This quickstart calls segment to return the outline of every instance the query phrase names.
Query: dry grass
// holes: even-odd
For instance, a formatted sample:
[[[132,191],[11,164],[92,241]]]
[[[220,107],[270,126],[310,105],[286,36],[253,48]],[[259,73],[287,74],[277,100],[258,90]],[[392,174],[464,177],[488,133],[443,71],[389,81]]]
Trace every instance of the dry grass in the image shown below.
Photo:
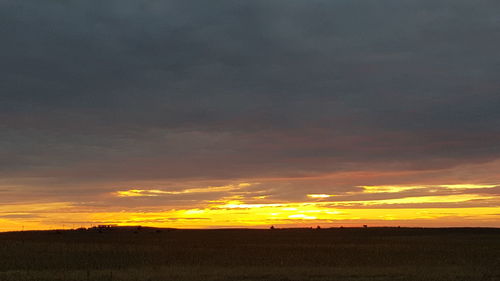
[[[500,229],[425,229],[371,228],[365,229],[332,229],[312,230],[308,229],[274,230],[165,230],[159,232],[154,229],[114,229],[103,231],[81,231],[8,233],[0,234],[0,280],[5,281],[31,280],[35,281],[64,280],[84,281],[93,280],[309,280],[465,280],[500,281]]]

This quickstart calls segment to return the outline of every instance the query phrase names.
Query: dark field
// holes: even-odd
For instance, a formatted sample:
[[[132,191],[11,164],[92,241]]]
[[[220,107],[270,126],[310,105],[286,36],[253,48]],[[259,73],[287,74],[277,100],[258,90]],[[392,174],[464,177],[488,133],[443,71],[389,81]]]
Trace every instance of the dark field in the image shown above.
[[[0,233],[0,280],[31,280],[35,281],[62,280],[259,280],[468,280],[500,281],[500,229],[421,229],[399,228],[291,229],[269,230],[167,230],[123,228],[100,230]]]

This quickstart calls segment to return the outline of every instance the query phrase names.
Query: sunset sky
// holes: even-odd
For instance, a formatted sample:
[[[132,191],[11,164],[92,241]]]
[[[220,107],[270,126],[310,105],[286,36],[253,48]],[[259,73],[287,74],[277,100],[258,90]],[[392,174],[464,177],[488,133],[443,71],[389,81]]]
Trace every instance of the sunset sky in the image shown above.
[[[0,0],[0,231],[28,229],[50,229],[109,224],[188,228],[331,226],[486,226],[500,227],[500,0],[225,0],[217,1],[93,0]]]

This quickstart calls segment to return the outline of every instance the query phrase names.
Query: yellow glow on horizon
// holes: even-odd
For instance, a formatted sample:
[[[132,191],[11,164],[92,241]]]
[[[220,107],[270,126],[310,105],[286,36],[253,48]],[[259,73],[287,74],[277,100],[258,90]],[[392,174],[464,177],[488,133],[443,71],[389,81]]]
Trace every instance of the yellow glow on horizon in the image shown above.
[[[258,208],[245,209],[243,213],[240,209],[221,209],[213,208],[205,209],[203,213],[184,211],[173,211],[157,213],[132,213],[94,214],[96,219],[109,223],[116,223],[120,225],[134,225],[174,227],[198,228],[209,227],[254,227],[287,224],[300,224],[304,221],[308,221],[314,224],[342,224],[348,222],[359,221],[359,223],[366,221],[395,221],[411,223],[412,220],[422,220],[431,222],[441,220],[444,226],[450,218],[459,218],[466,219],[472,216],[476,219],[493,222],[498,218],[492,214],[498,213],[499,209],[494,207],[480,208],[444,208],[422,209],[415,208],[405,209],[343,209],[339,212],[335,209],[318,206],[297,206],[296,210],[284,211],[283,208],[272,206],[262,206]],[[176,218],[172,221],[166,223],[165,218]],[[311,215],[310,210],[314,210],[314,215]]]
[[[206,208],[157,211],[126,211],[72,210],[65,207],[61,210],[56,204],[51,212],[48,207],[44,213],[39,214],[33,219],[27,219],[23,221],[6,218],[0,218],[0,231],[28,229],[47,229],[62,228],[64,223],[66,228],[104,224],[153,226],[160,227],[193,228],[220,227],[268,227],[272,225],[301,225],[305,222],[315,224],[329,225],[364,224],[371,221],[378,221],[378,225],[390,225],[392,221],[398,221],[398,225],[403,224],[412,225],[412,221],[420,221],[419,225],[426,224],[435,225],[439,222],[442,227],[460,221],[462,226],[472,225],[476,222],[490,226],[494,225],[498,226],[500,207],[454,208],[431,208],[427,209],[415,208],[383,208],[370,208],[366,209],[344,207],[340,209],[330,205],[322,204],[298,203],[287,203],[285,204],[248,204],[234,208],[229,208],[223,205],[207,206]]]
[[[201,214],[205,213],[205,210],[199,209],[189,209],[191,210],[186,210],[185,213],[186,215],[197,214]]]
[[[294,219],[298,219],[313,220],[317,218],[313,216],[309,216],[302,214],[297,214],[295,215],[289,215],[288,218]]]
[[[221,196],[217,199],[196,202],[170,209],[165,206],[141,206],[125,208],[113,206],[60,202],[0,205],[0,231],[30,229],[68,228],[101,224],[132,225],[185,228],[236,227],[266,227],[273,225],[303,226],[307,224],[325,225],[377,223],[381,225],[394,223],[412,225],[412,221],[419,221],[418,225],[446,226],[451,225],[474,226],[500,226],[500,197],[493,194],[474,193],[474,189],[493,188],[498,185],[455,184],[451,185],[399,186],[363,186],[363,190],[342,195],[316,194],[306,194],[307,198],[300,202],[277,202],[271,194],[273,200],[268,200],[268,195],[253,194],[244,188],[253,184],[244,182],[229,185],[192,188],[176,191],[168,191],[157,189],[131,189],[114,192],[113,197],[142,197],[211,192],[221,192]],[[455,191],[461,191],[425,196],[416,194],[412,197],[400,197],[409,194],[404,192],[398,196],[397,192],[425,188]],[[382,197],[373,193],[392,193]],[[472,192],[463,194],[467,189]]]

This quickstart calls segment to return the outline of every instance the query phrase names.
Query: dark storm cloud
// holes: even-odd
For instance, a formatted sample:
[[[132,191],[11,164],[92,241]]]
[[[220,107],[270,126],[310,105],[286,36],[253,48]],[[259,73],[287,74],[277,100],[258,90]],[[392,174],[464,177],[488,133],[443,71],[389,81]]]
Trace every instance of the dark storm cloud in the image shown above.
[[[83,182],[106,183],[117,181],[176,178],[196,178],[211,179],[291,176],[344,170],[433,169],[497,159],[500,152],[500,56],[500,22],[498,1],[388,1],[170,1],[5,1],[0,1],[0,61],[1,88],[0,99],[0,173],[4,179],[28,179],[58,190]]]

